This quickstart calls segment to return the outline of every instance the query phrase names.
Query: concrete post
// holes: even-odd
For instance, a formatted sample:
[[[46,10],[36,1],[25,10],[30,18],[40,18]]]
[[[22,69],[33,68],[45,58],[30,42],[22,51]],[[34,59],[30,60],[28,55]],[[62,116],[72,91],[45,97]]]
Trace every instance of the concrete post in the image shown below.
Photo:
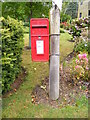
[[[55,100],[59,98],[59,63],[60,59],[59,61],[60,57],[59,47],[60,35],[60,11],[56,5],[51,9],[50,14],[50,32],[51,34],[50,39],[51,43],[50,41],[50,48],[51,46],[50,51],[51,52],[50,55],[51,53],[50,60],[50,68],[49,83],[49,95],[52,100]]]

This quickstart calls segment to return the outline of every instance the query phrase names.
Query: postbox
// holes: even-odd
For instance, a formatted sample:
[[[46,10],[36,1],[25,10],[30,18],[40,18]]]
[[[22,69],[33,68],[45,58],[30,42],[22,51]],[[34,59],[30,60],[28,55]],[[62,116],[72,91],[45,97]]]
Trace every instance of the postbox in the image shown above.
[[[49,20],[46,18],[34,18],[30,20],[30,24],[31,34],[31,51],[32,61],[36,61],[39,62],[44,61],[48,61],[49,59]]]

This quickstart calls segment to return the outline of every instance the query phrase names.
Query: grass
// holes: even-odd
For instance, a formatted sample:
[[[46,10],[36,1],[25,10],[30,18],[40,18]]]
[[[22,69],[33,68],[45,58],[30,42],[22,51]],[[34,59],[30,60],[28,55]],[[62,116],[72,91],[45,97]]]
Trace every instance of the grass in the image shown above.
[[[28,33],[29,35],[29,27],[25,26],[24,27],[24,33]]]
[[[25,46],[29,46],[29,35],[30,34],[26,33],[24,35],[24,44]]]
[[[72,36],[67,33],[62,33],[60,37],[60,61],[62,61],[64,57],[66,57],[69,53],[73,51],[74,45],[74,43],[69,41],[69,39],[70,41]]]
[[[31,52],[28,50],[24,50],[23,52],[22,59],[23,57],[22,65],[26,68],[28,73],[23,84],[20,87],[13,95],[6,97],[8,98],[3,98],[3,104],[2,117],[5,118],[80,118],[78,117],[83,118],[88,117],[88,100],[83,95],[82,99],[78,100],[80,99],[77,100],[77,105],[75,106],[69,106],[61,108],[56,109],[51,107],[51,106],[40,104],[41,105],[36,105],[32,104],[31,99],[32,101],[31,94],[33,89],[36,85],[41,83],[41,81],[45,79],[46,76],[49,76],[49,63],[47,62],[32,62],[31,59]],[[61,59],[71,52],[73,48],[73,43],[69,42],[70,36],[68,33],[62,33],[60,37],[60,45]],[[28,44],[28,34],[25,34],[25,46],[29,45]]]

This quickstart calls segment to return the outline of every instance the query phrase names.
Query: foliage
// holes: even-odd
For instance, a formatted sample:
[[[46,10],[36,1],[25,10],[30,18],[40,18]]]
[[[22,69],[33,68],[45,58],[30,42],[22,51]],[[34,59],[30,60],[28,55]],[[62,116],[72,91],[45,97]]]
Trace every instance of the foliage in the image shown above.
[[[69,2],[70,1],[66,2],[63,0],[61,12],[65,14],[67,7],[69,3]]]
[[[6,18],[7,18],[8,15],[13,18],[18,19],[20,20],[29,22],[30,18],[34,18],[34,17],[38,18],[45,17],[49,17],[49,10],[51,7],[51,2],[3,2],[2,5],[2,16]]]
[[[73,37],[75,36],[79,36],[77,37],[81,36],[81,29],[77,26],[72,25],[70,31],[72,33]]]
[[[62,11],[60,14],[60,21],[62,22],[66,22],[70,20],[71,20],[71,16],[63,13]]]
[[[90,42],[83,41],[81,42],[74,48],[75,52],[80,52],[81,50],[81,52],[85,51],[86,52],[90,52]]]
[[[21,2],[3,2],[2,5],[2,16],[6,18],[7,18],[8,15],[13,18],[15,19],[24,20],[25,16],[24,12],[25,8],[24,10],[25,3]]]
[[[77,18],[78,10],[78,2],[69,2],[69,3],[65,12],[65,14],[70,15],[72,18],[73,19]]]
[[[70,26],[67,22],[62,22],[60,25],[61,28],[65,28],[63,29],[69,30]]]
[[[14,19],[9,17],[6,19],[2,17],[1,17],[0,21],[2,22],[2,27],[1,31],[2,37],[1,35],[2,41],[2,91],[5,92],[9,90],[10,88],[11,83],[14,82],[15,79],[20,71],[21,65],[21,59],[22,61],[21,57],[23,46],[23,33],[22,24],[21,20],[19,23],[18,21]]]
[[[80,27],[74,24],[70,24],[69,22],[62,22],[60,25],[60,27],[65,29],[70,31],[68,32],[71,34],[72,34],[73,37],[77,36],[77,37],[81,36],[81,29],[79,28]]]
[[[69,0],[67,2],[64,0],[63,0],[62,9],[61,11],[63,15],[64,14],[71,16],[72,19],[77,18],[78,8],[78,2],[72,2]],[[64,22],[63,20],[62,22]]]
[[[84,28],[87,29],[89,27],[90,23],[88,18],[84,18],[82,19],[81,17],[80,19],[76,19],[69,21],[71,22],[66,21],[68,22],[62,22],[60,25],[60,27],[65,29],[70,31],[68,32],[74,36],[72,37],[77,37],[81,36],[81,32],[84,31],[84,30],[80,28]],[[85,33],[84,35],[86,35]],[[86,27],[87,28],[85,28],[85,27]],[[81,30],[82,30],[83,31],[81,31]]]
[[[76,24],[78,27],[83,28],[88,27],[89,23],[89,19],[87,18],[78,18],[80,19],[73,20],[72,24]]]
[[[85,53],[83,54],[78,54],[76,58],[74,58],[72,62],[71,71],[73,79],[74,80],[77,82],[77,80],[82,79],[83,80],[87,80],[88,82],[88,69],[89,71],[88,61],[87,54]]]

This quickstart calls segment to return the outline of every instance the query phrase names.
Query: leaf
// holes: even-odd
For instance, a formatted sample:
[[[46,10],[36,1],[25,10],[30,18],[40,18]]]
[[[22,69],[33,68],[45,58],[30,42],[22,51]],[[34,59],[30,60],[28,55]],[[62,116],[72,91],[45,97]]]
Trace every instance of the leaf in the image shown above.
[[[46,86],[41,86],[40,85],[41,89],[46,90]]]
[[[15,92],[18,90],[14,89]]]

